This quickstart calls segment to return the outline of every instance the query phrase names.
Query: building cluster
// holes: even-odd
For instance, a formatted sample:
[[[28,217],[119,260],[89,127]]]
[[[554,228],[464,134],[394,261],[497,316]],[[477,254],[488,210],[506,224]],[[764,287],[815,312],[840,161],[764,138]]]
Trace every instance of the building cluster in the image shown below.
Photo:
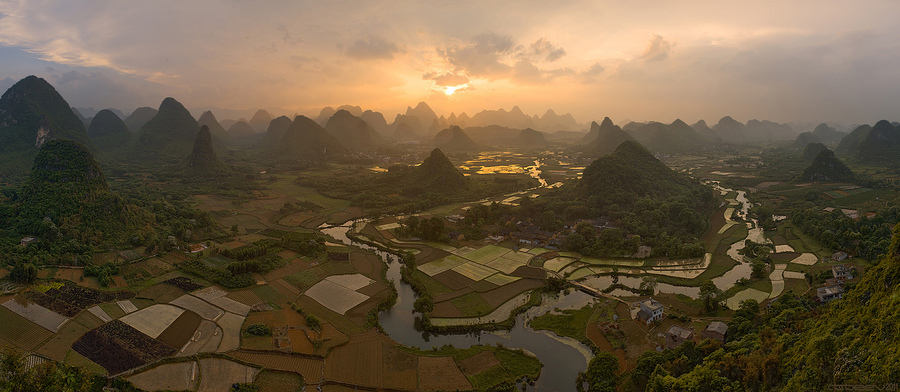
[[[840,264],[832,266],[831,270],[832,274],[832,278],[826,280],[825,286],[817,289],[816,295],[819,302],[824,303],[841,298],[845,292],[844,286],[846,281],[854,279],[851,269],[845,265]]]

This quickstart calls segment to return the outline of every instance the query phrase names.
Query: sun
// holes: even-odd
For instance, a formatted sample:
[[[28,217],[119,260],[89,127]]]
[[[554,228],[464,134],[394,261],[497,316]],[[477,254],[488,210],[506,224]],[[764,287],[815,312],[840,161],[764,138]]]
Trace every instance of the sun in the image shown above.
[[[467,84],[461,84],[463,85],[451,86],[443,86],[442,90],[448,97],[453,95],[457,90],[463,89],[470,86]]]

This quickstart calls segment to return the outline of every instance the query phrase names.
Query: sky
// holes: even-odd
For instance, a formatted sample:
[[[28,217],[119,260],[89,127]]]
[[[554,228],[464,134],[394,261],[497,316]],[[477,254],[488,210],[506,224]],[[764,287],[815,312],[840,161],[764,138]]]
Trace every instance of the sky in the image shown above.
[[[212,0],[102,1],[0,0],[0,90],[31,74],[46,78],[74,107],[117,108],[127,113],[140,106],[156,107],[169,95],[190,108],[211,108],[253,111],[263,107],[277,114],[316,114],[324,106],[357,105],[384,113],[387,120],[425,100],[439,115],[519,106],[525,113],[542,115],[546,110],[573,114],[579,122],[603,119],[670,122],[679,117],[690,124],[702,118],[711,124],[727,114],[744,123],[750,119],[811,122],[873,123],[880,119],[899,120],[900,98],[900,2],[888,0],[697,1],[693,0],[457,1],[274,1]]]

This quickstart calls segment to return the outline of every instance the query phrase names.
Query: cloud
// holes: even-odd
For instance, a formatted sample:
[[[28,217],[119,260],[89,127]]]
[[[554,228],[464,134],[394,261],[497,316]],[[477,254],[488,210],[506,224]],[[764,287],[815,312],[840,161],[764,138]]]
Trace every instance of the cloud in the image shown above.
[[[661,35],[655,34],[648,44],[642,55],[638,58],[642,60],[651,62],[660,61],[667,59],[673,51],[675,44],[671,41],[665,40]]]
[[[528,48],[521,53],[521,57],[535,58],[540,61],[554,62],[554,61],[558,60],[566,55],[566,51],[561,47],[560,48],[543,37],[528,45]]]
[[[581,79],[585,82],[594,82],[598,80],[599,76],[605,72],[606,68],[598,62],[593,64],[587,69],[580,72]]]
[[[451,72],[440,74],[434,72],[430,72],[423,75],[423,80],[430,80],[434,82],[437,86],[458,86],[466,84],[470,81],[468,77]]]
[[[514,48],[514,40],[509,36],[490,33],[476,36],[470,42],[449,46],[439,50],[439,54],[443,57],[454,67],[457,72],[462,72],[471,77],[482,77],[490,79],[505,78],[511,67],[503,62]]]
[[[395,43],[389,42],[382,38],[370,36],[369,37],[355,41],[346,48],[346,55],[357,60],[390,60],[397,54],[402,52],[402,48]]]

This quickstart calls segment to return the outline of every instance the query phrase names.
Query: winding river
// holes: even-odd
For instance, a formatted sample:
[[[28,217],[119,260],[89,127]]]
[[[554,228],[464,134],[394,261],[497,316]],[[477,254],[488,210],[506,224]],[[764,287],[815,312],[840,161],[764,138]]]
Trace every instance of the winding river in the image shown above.
[[[543,365],[541,374],[534,386],[529,388],[538,391],[571,391],[575,389],[575,381],[578,373],[586,368],[591,355],[590,349],[574,339],[562,337],[550,332],[534,330],[527,326],[527,321],[556,308],[564,309],[579,308],[595,300],[590,295],[577,291],[557,297],[545,296],[543,304],[517,316],[515,325],[510,331],[431,335],[414,329],[416,313],[412,310],[416,296],[411,287],[400,279],[400,263],[396,256],[367,245],[353,241],[345,235],[352,227],[352,221],[340,226],[320,228],[322,232],[345,243],[376,252],[388,265],[387,277],[394,282],[398,290],[398,301],[390,310],[381,313],[379,320],[386,333],[395,341],[404,345],[426,349],[450,344],[458,348],[465,348],[479,344],[500,344],[508,348],[521,348],[535,355]]]

